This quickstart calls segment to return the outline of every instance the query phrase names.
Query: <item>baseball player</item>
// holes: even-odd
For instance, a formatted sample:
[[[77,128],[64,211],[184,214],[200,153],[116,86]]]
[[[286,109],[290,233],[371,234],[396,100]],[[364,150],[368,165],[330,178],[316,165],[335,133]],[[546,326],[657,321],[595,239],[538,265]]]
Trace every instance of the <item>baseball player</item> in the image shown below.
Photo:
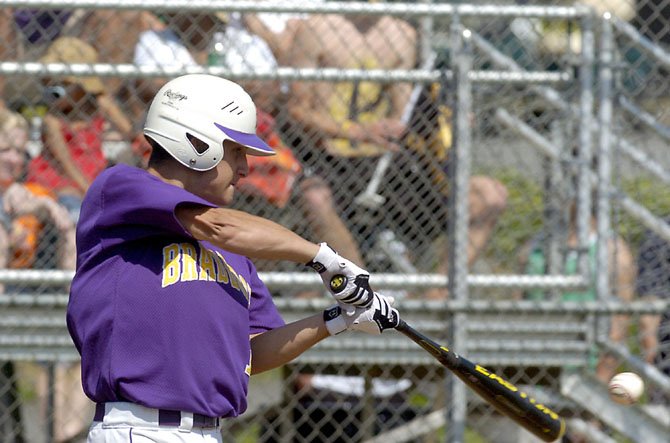
[[[105,170],[93,183],[85,196],[77,229],[77,270],[72,283],[67,315],[68,329],[81,356],[83,389],[97,407],[88,442],[186,442],[221,441],[221,420],[245,412],[248,376],[282,366],[324,338],[352,328],[375,335],[398,324],[399,318],[391,299],[372,292],[368,282],[368,273],[323,244],[317,245],[268,220],[225,208],[232,200],[236,182],[247,173],[246,155],[273,155],[273,151],[255,134],[256,108],[248,94],[236,83],[209,75],[185,75],[168,82],[158,91],[148,110],[144,132],[153,149],[147,171],[121,164]],[[287,325],[283,322],[250,258],[283,259],[305,263],[317,270],[338,303],[324,312]]]

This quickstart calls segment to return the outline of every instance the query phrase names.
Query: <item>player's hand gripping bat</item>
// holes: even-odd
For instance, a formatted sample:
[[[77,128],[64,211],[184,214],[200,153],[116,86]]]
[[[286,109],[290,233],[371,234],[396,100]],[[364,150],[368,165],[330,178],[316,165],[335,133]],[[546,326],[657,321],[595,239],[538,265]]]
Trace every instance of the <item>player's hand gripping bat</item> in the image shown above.
[[[513,420],[521,426],[543,440],[549,442],[557,440],[563,435],[566,429],[565,421],[558,414],[521,391],[511,383],[481,366],[466,359],[445,347],[440,345],[416,330],[400,319],[396,329],[418,344],[427,351],[443,365],[450,370],[469,387],[500,412]]]

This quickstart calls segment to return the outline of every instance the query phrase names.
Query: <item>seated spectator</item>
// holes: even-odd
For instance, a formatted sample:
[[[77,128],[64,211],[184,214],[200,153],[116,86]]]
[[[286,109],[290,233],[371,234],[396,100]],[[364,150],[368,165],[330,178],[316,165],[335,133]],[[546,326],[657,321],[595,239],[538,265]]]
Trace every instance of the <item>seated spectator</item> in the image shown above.
[[[130,137],[133,130],[128,119],[123,115],[113,97],[107,92],[104,83],[97,77],[85,77],[69,76],[61,79],[51,79],[46,82],[45,94],[47,99],[51,101],[51,107],[44,119],[43,130],[43,150],[39,155],[31,160],[28,170],[28,182],[40,184],[55,192],[60,203],[68,208],[73,220],[77,220],[82,197],[92,181],[108,164],[102,146],[104,138],[113,130],[117,130],[121,137]],[[40,61],[44,63],[96,63],[99,59],[94,48],[78,39],[70,37],[61,37],[54,42]]]
[[[50,190],[37,184],[23,182],[27,158],[28,124],[21,115],[5,110],[0,110],[0,264],[0,268],[30,268],[36,266],[40,241],[55,230],[57,250],[54,262],[57,268],[74,270],[75,250],[74,224],[70,219],[66,210],[56,202]]]
[[[261,173],[270,169],[283,171],[291,183],[296,182],[297,186],[292,190],[292,194],[297,195],[307,225],[311,228],[315,237],[323,235],[326,229],[331,229],[327,234],[329,244],[342,254],[347,255],[356,263],[362,263],[361,255],[351,233],[342,221],[341,214],[336,212],[330,195],[324,191],[323,182],[316,177],[297,176],[298,169],[303,170],[304,164],[299,165],[296,159],[300,154],[295,150],[284,149],[285,156],[267,161],[250,161],[250,169]],[[225,17],[224,37],[221,64],[238,73],[275,70],[278,66],[278,58],[288,62],[287,54],[272,51],[279,49],[271,42],[267,42],[248,27],[249,17],[235,13]],[[241,84],[250,92],[258,106],[266,115],[274,117],[286,113],[281,109],[282,94],[279,82],[275,81],[245,80]],[[250,179],[246,181],[247,185],[258,183],[259,176],[253,177],[250,173]],[[281,200],[289,199],[287,193]],[[281,160],[289,160],[282,165]],[[324,226],[324,218],[329,220]],[[284,114],[281,123],[285,123]]]
[[[446,258],[442,256],[428,263],[426,259],[445,250],[434,251],[438,237],[445,234],[447,224],[445,170],[450,146],[451,119],[437,100],[430,96],[431,88],[424,88],[425,102],[419,100],[412,113],[421,117],[422,122],[407,121],[406,116],[412,93],[412,84],[399,82],[387,84],[362,81],[358,82],[293,82],[287,107],[295,127],[291,131],[301,134],[296,139],[296,148],[304,165],[319,176],[305,183],[302,194],[318,238],[328,238],[329,244],[339,244],[348,257],[370,261],[371,269],[376,265],[374,257],[363,257],[358,248],[372,251],[373,238],[385,229],[390,229],[402,241],[413,246],[414,260],[422,271],[446,273]],[[349,16],[316,14],[297,22],[293,38],[290,64],[298,68],[413,69],[417,62],[417,33],[409,22],[390,16]],[[507,192],[503,185],[490,177],[473,176],[470,185],[470,234],[467,261],[472,264],[485,247],[499,216],[506,207]],[[355,198],[365,192],[380,157],[388,150],[395,153],[381,189],[387,202],[374,211],[357,204]],[[332,214],[341,214],[346,224],[344,231]],[[437,290],[430,293],[430,297],[445,297],[447,291]],[[439,111],[429,114],[424,105]]]
[[[649,230],[645,235],[638,253],[638,275],[636,287],[637,295],[644,299],[670,299],[670,243]],[[645,360],[649,363],[655,365],[661,372],[670,378],[670,310],[662,315],[646,315],[640,317],[640,337]],[[665,410],[666,417],[670,417],[670,398],[656,391],[650,391],[650,403],[657,405],[665,405]]]
[[[621,301],[628,302],[633,301],[636,275],[636,266],[632,252],[628,244],[621,236],[613,234],[607,243],[609,262],[611,293],[617,296]],[[581,302],[597,301],[597,296],[595,288],[595,268],[597,248],[596,218],[592,217],[590,223],[590,232],[587,255],[592,279],[592,283],[589,289],[564,291],[560,292],[560,301]],[[531,275],[543,275],[547,274],[546,236],[540,232],[524,249],[520,258],[521,266],[525,273]],[[563,261],[560,272],[564,275],[575,275],[579,274],[578,263],[578,241],[576,223],[576,206],[572,203],[570,210],[567,236],[562,252]],[[607,354],[599,356],[595,350],[590,356],[590,364],[598,379],[605,383],[616,373],[618,362],[615,358]],[[628,337],[629,315],[616,315],[611,319],[609,337],[612,342],[625,344]],[[525,297],[532,300],[542,300],[547,299],[546,289],[532,289],[525,292]]]

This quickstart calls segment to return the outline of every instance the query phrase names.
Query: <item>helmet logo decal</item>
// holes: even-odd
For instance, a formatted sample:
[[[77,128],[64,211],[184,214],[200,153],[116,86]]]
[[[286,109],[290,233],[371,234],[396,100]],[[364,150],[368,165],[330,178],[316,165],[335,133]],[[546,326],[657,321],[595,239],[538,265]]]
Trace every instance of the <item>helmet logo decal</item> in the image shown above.
[[[167,100],[161,102],[163,105],[168,106],[174,109],[179,110],[178,104],[183,100],[187,100],[188,96],[178,92],[172,91],[170,88],[163,92],[163,97],[167,97]]]
[[[185,95],[178,92],[175,92],[170,89],[169,89],[164,92],[164,96],[166,96],[172,101],[179,101],[186,100],[188,97]]]
[[[237,104],[236,106],[234,101],[232,101],[228,103],[228,104],[221,108],[221,110],[224,110],[230,106],[233,105],[234,107],[228,110],[231,113],[235,112],[239,107]],[[239,110],[241,111],[237,112],[237,115],[241,115],[244,111],[245,110]]]

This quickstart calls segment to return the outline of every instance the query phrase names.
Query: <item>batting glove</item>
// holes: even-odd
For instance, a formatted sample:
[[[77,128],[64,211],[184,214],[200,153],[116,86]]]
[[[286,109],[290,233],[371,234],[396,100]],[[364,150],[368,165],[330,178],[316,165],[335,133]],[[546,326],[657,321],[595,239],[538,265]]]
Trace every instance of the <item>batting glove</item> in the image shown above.
[[[331,335],[336,335],[346,330],[354,330],[363,332],[373,335],[379,335],[385,330],[394,328],[399,324],[400,318],[397,309],[393,308],[394,298],[375,293],[373,298],[373,302],[371,306],[367,308],[356,308],[352,315],[343,313],[341,307],[337,305],[325,310],[323,316],[326,327]]]
[[[321,243],[317,255],[306,265],[311,267],[319,273],[326,287],[342,307],[349,313],[353,312],[353,307],[368,307],[372,304],[373,294],[369,282],[369,273],[348,260],[340,256],[331,248],[325,243]]]

